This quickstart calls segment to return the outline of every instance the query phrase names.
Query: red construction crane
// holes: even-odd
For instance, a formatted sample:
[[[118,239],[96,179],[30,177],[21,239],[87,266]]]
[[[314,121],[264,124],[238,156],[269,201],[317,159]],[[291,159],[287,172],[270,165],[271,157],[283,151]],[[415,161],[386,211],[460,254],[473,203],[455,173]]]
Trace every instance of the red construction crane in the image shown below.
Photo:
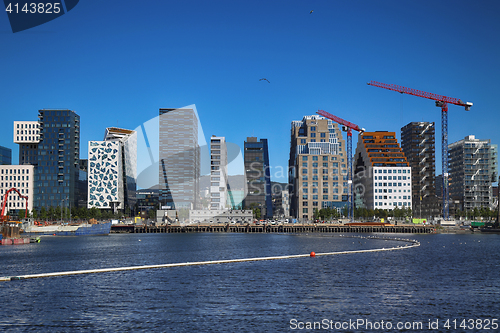
[[[353,170],[352,163],[352,130],[355,130],[359,132],[365,132],[365,128],[361,128],[357,125],[340,118],[320,109],[317,113],[318,114],[334,121],[344,126],[344,129],[347,133],[347,154],[348,176],[348,184],[349,188],[348,193],[348,217],[352,223],[354,219],[354,205],[353,194],[352,177],[353,179],[352,170]]]
[[[435,100],[436,107],[441,107],[442,113],[441,112],[442,124],[442,155],[443,195],[443,218],[448,221],[449,215],[449,200],[448,177],[448,113],[447,115],[448,107],[448,103],[465,107],[465,111],[470,111],[470,107],[474,104],[470,102],[463,102],[462,100],[427,92],[401,86],[392,84],[388,84],[372,81],[366,84],[369,85],[420,97]]]
[[[18,196],[26,200],[25,211],[25,218],[27,217],[28,205],[28,196],[24,196],[15,188],[10,188],[5,194],[3,199],[2,208],[0,214],[0,221],[4,222],[5,217],[4,212],[5,214],[5,209],[8,197],[8,194],[13,191],[17,192]]]

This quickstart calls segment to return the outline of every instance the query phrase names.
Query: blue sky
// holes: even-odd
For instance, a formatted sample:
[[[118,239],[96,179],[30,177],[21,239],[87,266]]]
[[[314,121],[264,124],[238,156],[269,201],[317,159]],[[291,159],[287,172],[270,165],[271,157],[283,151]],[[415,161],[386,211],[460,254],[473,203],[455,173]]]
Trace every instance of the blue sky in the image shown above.
[[[500,69],[500,2],[496,1],[307,1],[126,1],[108,1],[86,0],[58,19],[22,32],[12,33],[6,13],[0,15],[0,79],[1,145],[13,149],[13,163],[17,163],[18,149],[13,142],[13,120],[37,120],[37,110],[44,108],[66,108],[76,111],[81,117],[81,158],[87,158],[87,140],[102,140],[105,127],[115,126],[132,129],[157,116],[159,108],[174,108],[195,104],[206,138],[215,134],[241,146],[248,135],[268,139],[273,180],[287,182],[286,173],[273,172],[288,165],[291,122],[322,109],[364,127],[368,131],[383,130],[396,131],[399,140],[401,127],[412,121],[436,121],[436,171],[441,172],[441,125],[440,108],[435,107],[433,101],[365,85],[371,80],[396,84],[457,98],[475,103],[470,112],[452,104],[449,108],[449,144],[471,134],[500,143],[498,100]],[[258,80],[266,77],[271,83]]]

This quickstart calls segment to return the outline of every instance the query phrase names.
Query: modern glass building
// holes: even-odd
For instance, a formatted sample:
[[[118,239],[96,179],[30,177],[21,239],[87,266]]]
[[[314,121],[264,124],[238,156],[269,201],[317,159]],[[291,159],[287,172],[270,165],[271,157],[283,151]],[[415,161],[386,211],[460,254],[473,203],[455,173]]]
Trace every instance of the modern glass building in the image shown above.
[[[198,145],[198,119],[196,111],[190,108],[173,109],[167,108],[161,108],[159,112],[159,177],[160,201],[161,209],[197,209],[198,207],[200,168],[200,149]]]
[[[261,139],[258,142],[256,137],[247,137],[247,141],[244,142],[244,161],[246,181],[247,191],[246,189],[247,194],[245,198],[243,206],[247,209],[254,208],[260,208],[262,218],[273,218],[271,183],[268,148],[268,144],[267,139]]]
[[[35,194],[34,203],[36,209],[62,206],[81,207],[86,206],[87,196],[86,192],[87,186],[84,173],[80,173],[79,161],[80,143],[80,116],[71,110],[63,109],[41,109],[39,113],[39,133],[40,139],[38,144],[37,163],[35,170]]]
[[[11,165],[12,163],[12,150],[9,148],[5,148],[7,147],[0,146],[0,165]]]

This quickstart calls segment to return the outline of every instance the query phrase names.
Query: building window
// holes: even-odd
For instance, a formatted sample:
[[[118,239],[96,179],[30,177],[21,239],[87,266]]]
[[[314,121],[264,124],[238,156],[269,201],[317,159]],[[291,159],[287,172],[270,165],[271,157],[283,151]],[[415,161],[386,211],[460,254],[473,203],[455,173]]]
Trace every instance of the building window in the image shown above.
[[[302,160],[305,161],[309,160],[308,159],[308,156],[302,156]]]

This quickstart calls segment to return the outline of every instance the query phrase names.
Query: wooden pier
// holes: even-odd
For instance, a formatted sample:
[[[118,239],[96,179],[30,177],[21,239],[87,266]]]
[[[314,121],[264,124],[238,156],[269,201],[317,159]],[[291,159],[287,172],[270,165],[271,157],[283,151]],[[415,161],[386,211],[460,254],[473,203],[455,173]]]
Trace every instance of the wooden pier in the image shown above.
[[[431,226],[410,225],[382,226],[359,225],[351,226],[336,224],[296,224],[274,225],[269,224],[261,225],[255,225],[248,224],[244,225],[234,224],[192,224],[190,225],[164,225],[160,226],[134,225],[112,225],[111,229],[111,233],[202,233],[200,232],[209,233],[298,233],[405,233],[422,234],[435,233],[435,228]]]

